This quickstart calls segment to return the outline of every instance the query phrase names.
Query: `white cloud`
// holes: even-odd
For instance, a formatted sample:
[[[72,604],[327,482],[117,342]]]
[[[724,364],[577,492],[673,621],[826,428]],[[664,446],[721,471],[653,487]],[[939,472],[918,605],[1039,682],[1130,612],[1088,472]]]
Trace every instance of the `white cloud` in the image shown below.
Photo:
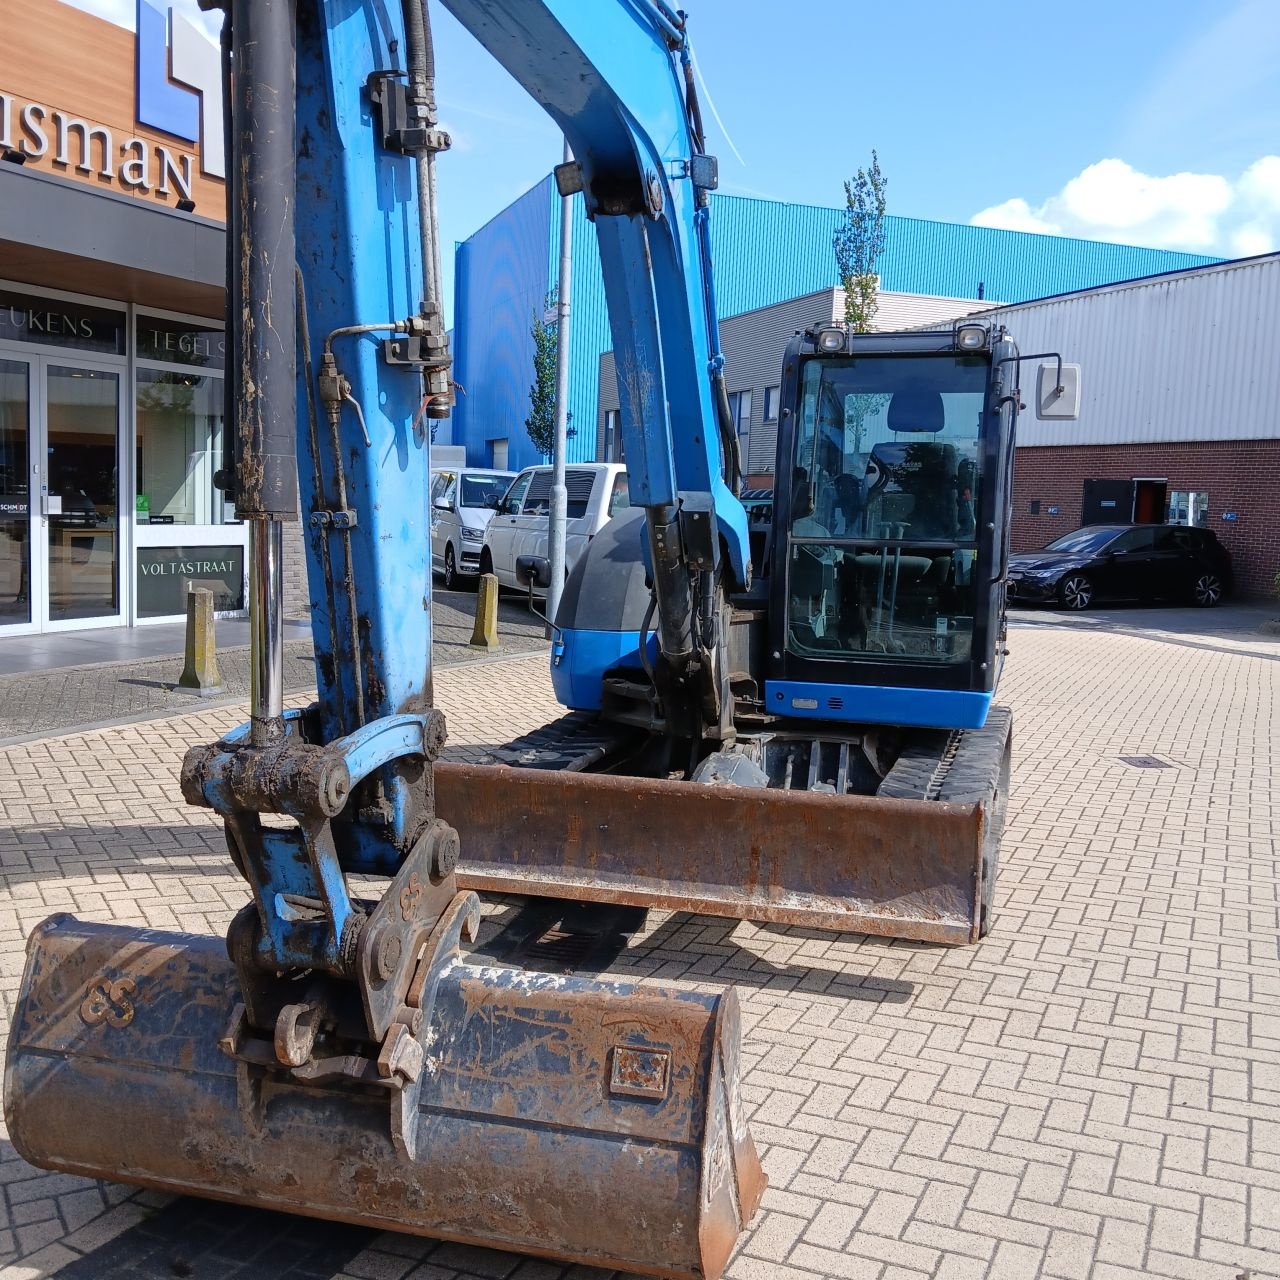
[[[969,221],[978,225],[1225,256],[1244,256],[1268,252],[1280,247],[1280,156],[1261,157],[1234,181],[1221,175],[1182,172],[1164,176],[1150,176],[1113,157],[1089,166],[1065,184],[1061,191],[1034,207],[1025,197],[1015,197],[977,212]]]

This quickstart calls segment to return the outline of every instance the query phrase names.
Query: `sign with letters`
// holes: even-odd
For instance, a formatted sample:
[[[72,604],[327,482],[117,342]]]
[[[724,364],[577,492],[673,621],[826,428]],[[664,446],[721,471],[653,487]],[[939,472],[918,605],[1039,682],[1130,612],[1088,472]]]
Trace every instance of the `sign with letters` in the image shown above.
[[[239,545],[140,547],[137,551],[137,613],[141,619],[185,614],[187,593],[192,586],[213,590],[215,611],[235,611],[244,609],[244,548]]]
[[[49,345],[84,351],[125,355],[126,317],[125,312],[0,289],[0,340]]]
[[[171,6],[162,7],[158,0],[137,0],[134,67],[109,63],[98,69],[111,88],[98,103],[57,82],[16,77],[11,64],[0,69],[0,150],[15,153],[25,164],[125,193],[157,196],[190,207],[199,201],[205,214],[221,218],[225,166],[220,49],[207,33]],[[23,39],[38,47],[40,39],[57,42],[58,33],[23,33]],[[5,55],[12,55],[12,41],[6,37]],[[207,183],[217,183],[216,203]],[[24,86],[20,92],[8,88],[16,81]]]
[[[208,326],[139,314],[137,318],[137,338],[136,355],[139,360],[160,362],[202,367],[212,370],[223,370],[225,366],[226,341],[222,327]]]

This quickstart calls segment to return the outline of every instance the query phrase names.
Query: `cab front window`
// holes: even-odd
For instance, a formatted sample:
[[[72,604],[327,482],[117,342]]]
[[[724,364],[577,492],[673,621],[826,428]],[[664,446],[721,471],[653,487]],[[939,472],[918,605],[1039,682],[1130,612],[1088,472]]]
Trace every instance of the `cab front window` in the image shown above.
[[[972,645],[978,509],[981,481],[981,432],[990,367],[986,357],[949,354],[809,360],[802,369],[802,397],[793,458],[788,559],[788,649],[808,657],[902,659],[951,662],[967,660]]]

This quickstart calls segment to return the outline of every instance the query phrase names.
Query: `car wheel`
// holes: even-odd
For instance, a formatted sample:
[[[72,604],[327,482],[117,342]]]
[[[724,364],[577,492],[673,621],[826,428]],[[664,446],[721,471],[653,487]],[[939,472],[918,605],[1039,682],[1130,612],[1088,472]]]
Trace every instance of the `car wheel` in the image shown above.
[[[447,590],[453,591],[459,589],[460,584],[455,555],[453,547],[450,543],[446,548],[444,560],[444,585]]]
[[[1080,611],[1088,608],[1093,599],[1094,588],[1090,579],[1084,574],[1074,573],[1067,575],[1058,585],[1058,597],[1064,608],[1074,611]]]
[[[480,575],[494,574],[492,557],[489,549],[486,547],[482,549],[480,560]]]
[[[1210,571],[1204,571],[1198,575],[1193,584],[1193,597],[1195,604],[1199,607],[1213,607],[1219,604],[1224,594],[1222,579],[1216,574]]]

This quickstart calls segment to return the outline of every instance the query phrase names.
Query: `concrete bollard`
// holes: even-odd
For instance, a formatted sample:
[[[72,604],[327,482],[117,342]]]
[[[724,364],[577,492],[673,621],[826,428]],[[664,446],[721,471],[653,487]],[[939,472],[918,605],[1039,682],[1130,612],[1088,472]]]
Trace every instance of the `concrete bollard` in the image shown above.
[[[493,574],[484,574],[479,578],[474,628],[470,643],[471,647],[493,651],[498,649],[497,620],[497,610],[499,587],[497,576]]]
[[[209,589],[192,587],[187,596],[185,664],[178,681],[178,687],[204,697],[214,696],[223,692],[216,656],[214,616],[214,594]]]

